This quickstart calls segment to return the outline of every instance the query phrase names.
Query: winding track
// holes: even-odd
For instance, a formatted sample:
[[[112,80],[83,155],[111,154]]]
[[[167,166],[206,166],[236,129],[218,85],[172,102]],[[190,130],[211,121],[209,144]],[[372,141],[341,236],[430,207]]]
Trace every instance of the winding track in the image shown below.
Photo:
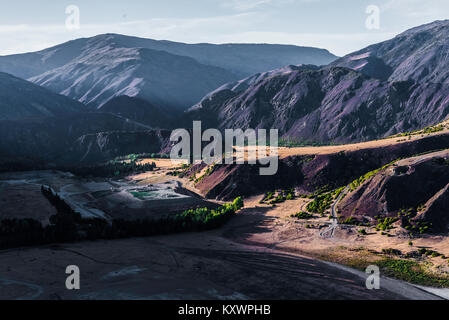
[[[324,238],[334,238],[335,231],[338,226],[338,216],[336,210],[338,204],[346,193],[349,192],[349,185],[341,193],[334,203],[331,208],[331,213],[333,218],[332,223],[329,227],[324,230],[320,232],[320,236]],[[414,159],[413,165],[417,165],[425,162],[433,158],[437,155],[445,156],[449,156],[449,150],[444,150],[440,151],[434,153],[422,155],[420,156],[411,158],[412,160]],[[410,159],[399,160],[396,164],[398,164],[402,161],[410,161]]]
[[[338,216],[336,210],[336,208],[338,204],[349,189],[349,187],[346,187],[340,194],[338,198],[335,201],[331,208],[331,213],[333,218],[332,220],[332,224],[326,229],[320,232],[320,236],[324,238],[332,238],[334,237],[335,231],[338,226]]]

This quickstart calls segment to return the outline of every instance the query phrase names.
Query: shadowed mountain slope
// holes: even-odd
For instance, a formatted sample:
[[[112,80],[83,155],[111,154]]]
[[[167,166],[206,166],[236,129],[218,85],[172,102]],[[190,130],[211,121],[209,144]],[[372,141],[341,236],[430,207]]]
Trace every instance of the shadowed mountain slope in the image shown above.
[[[173,115],[162,109],[149,103],[145,100],[126,96],[120,96],[111,100],[97,110],[104,113],[110,113],[139,122],[154,128],[170,128],[173,124]]]
[[[17,120],[31,118],[55,116],[86,111],[87,109],[84,105],[64,96],[56,94],[46,89],[29,82],[5,73],[0,73],[0,120]]]

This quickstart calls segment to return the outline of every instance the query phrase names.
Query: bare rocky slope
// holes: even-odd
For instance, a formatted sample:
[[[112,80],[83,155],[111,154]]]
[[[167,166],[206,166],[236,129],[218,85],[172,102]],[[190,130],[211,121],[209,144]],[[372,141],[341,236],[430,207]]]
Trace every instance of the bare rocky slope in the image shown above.
[[[408,211],[414,221],[423,221],[429,223],[433,232],[447,232],[449,228],[449,214],[447,208],[449,197],[449,151],[444,151],[400,161],[380,171],[365,181],[357,188],[347,195],[339,206],[343,217],[352,217],[362,220],[366,219],[374,221],[376,216],[396,217],[400,214]],[[402,224],[407,224],[408,220],[403,219]]]
[[[304,193],[313,193],[323,187],[332,188],[337,188],[347,185],[356,179],[371,171],[379,168],[395,160],[435,150],[445,149],[449,147],[449,134],[444,134],[422,138],[418,140],[396,144],[384,147],[364,149],[353,151],[314,155],[315,154],[288,157],[280,160],[277,174],[270,176],[259,176],[259,165],[215,165],[210,173],[201,178],[196,186],[206,197],[215,199],[226,200],[232,199],[238,196],[251,196],[280,189],[290,188],[294,187]]]
[[[411,81],[425,83],[449,83],[449,61],[448,57],[449,45],[448,36],[449,20],[444,20],[431,23],[413,28],[402,33],[390,40],[377,44],[372,45],[359,51],[352,53],[333,62],[330,66],[336,66],[347,67],[361,72],[372,77],[392,81]]]
[[[191,58],[144,48],[124,48],[115,43],[106,40],[92,43],[82,54],[74,60],[60,67],[28,79],[34,83],[79,101],[94,108],[100,107],[115,97],[125,95],[142,98],[158,106],[173,109],[181,109],[199,100],[204,94],[226,82],[234,80],[235,76],[230,72],[221,68],[202,64]]]
[[[207,126],[221,128],[277,128],[282,136],[296,139],[300,142],[343,143],[372,140],[398,133],[422,128],[445,120],[449,114],[449,71],[447,55],[449,44],[449,21],[439,21],[407,31],[391,40],[369,47],[340,59],[325,67],[293,66],[258,75],[224,86],[208,95],[187,113],[188,120],[201,119]]]
[[[106,34],[88,38],[79,39],[37,52],[0,57],[0,70],[23,78],[84,103],[97,107],[120,95],[138,96],[160,107],[186,108],[199,101],[204,95],[225,83],[248,76],[254,73],[281,67],[288,64],[308,63],[324,65],[338,58],[326,50],[306,47],[262,44],[227,44],[223,45],[201,44],[188,44],[139,38],[113,34]]]

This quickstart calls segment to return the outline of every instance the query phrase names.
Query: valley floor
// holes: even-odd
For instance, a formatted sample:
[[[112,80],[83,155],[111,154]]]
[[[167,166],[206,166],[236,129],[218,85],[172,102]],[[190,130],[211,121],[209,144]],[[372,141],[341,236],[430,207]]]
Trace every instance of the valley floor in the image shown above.
[[[338,225],[332,238],[322,236],[322,231],[333,223],[328,217],[315,216],[305,219],[293,218],[293,214],[303,211],[311,200],[297,198],[273,205],[261,203],[263,195],[245,199],[245,207],[223,227],[212,231],[120,240],[85,242],[5,250],[0,251],[0,299],[437,299],[449,297],[448,289],[431,290],[387,277],[403,278],[401,274],[387,274],[381,278],[381,290],[367,290],[365,266],[394,261],[395,257],[382,254],[381,249],[395,249],[406,255],[421,248],[434,250],[449,258],[449,243],[446,236],[424,236],[413,240],[413,245],[409,244],[410,238],[398,228],[390,232],[390,238],[366,226],[366,235],[359,232],[360,227]],[[43,202],[39,195],[39,185],[49,180],[58,191],[74,191],[68,197],[74,201],[90,199],[86,204],[105,204],[98,199],[107,198],[110,204],[120,195],[121,215],[146,205],[142,199],[122,196],[129,186],[134,190],[150,186],[181,186],[193,193],[200,194],[190,179],[176,177],[166,174],[180,166],[160,159],[157,171],[132,176],[118,184],[114,182],[104,188],[104,182],[74,181],[73,177],[63,174],[56,177],[47,171],[31,185],[28,172],[14,184],[7,175],[2,177],[4,183],[0,185],[13,195],[2,200],[9,213],[14,214],[12,199],[29,195],[27,208],[40,208],[46,212],[27,210],[43,221],[52,213],[52,207],[41,206]],[[415,258],[425,273],[424,278],[404,278],[423,284],[432,285],[442,279],[442,286],[448,282],[449,268],[448,262],[440,257]],[[65,288],[66,268],[69,264],[79,266],[81,274],[81,291],[70,291]],[[436,281],[425,283],[421,280],[431,278]],[[413,276],[420,277],[422,273],[413,273]]]
[[[250,298],[263,299],[436,299],[436,296],[408,284],[393,280],[386,280],[380,290],[366,290],[364,273],[356,273],[321,261],[275,248],[279,241],[269,228],[277,220],[265,210],[247,208],[222,229],[208,232],[139,239],[89,242],[0,251],[0,299],[246,299]],[[65,288],[65,268],[69,265],[77,265],[81,272],[81,291],[70,291]]]
[[[365,273],[319,260],[324,259],[346,263],[335,258],[344,256],[345,251],[349,256],[352,249],[369,244],[351,231],[338,230],[334,239],[322,239],[316,229],[307,229],[289,216],[307,203],[303,199],[288,201],[273,207],[259,204],[260,196],[247,201],[244,209],[222,228],[207,232],[122,240],[88,242],[6,250],[0,251],[0,299],[438,299],[439,297],[407,283],[383,277],[380,290],[368,290],[365,285],[366,277]],[[70,265],[78,265],[81,273],[81,291],[70,291],[65,288],[65,268]],[[164,183],[168,178],[163,171],[132,177],[139,184]],[[382,239],[374,237],[368,241],[376,247],[383,246]],[[334,259],[328,259],[333,253]]]

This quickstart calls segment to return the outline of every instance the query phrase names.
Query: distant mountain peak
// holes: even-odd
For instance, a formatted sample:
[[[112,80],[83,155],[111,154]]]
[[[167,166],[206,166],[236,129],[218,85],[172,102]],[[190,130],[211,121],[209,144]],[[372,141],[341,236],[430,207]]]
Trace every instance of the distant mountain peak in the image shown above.
[[[449,60],[447,57],[449,50],[449,20],[437,21],[410,29],[389,40],[373,45],[341,58],[333,62],[331,66],[344,66],[361,72],[375,78],[392,81],[406,81],[410,80],[420,82],[443,83],[449,82]]]
[[[437,20],[427,24],[422,25],[409,29],[398,35],[398,37],[406,35],[410,35],[422,32],[431,31],[437,31],[442,29],[449,28],[449,19],[445,19],[447,20]]]
[[[204,95],[226,83],[238,80],[258,72],[262,72],[293,64],[327,64],[337,58],[326,50],[306,47],[260,44],[190,44],[155,40],[109,33],[87,38],[77,39],[39,52],[19,55],[0,57],[0,71],[4,71],[29,80],[37,84],[95,107],[100,106],[116,96],[123,95],[137,96],[159,106],[178,109],[186,108],[200,100]]]

